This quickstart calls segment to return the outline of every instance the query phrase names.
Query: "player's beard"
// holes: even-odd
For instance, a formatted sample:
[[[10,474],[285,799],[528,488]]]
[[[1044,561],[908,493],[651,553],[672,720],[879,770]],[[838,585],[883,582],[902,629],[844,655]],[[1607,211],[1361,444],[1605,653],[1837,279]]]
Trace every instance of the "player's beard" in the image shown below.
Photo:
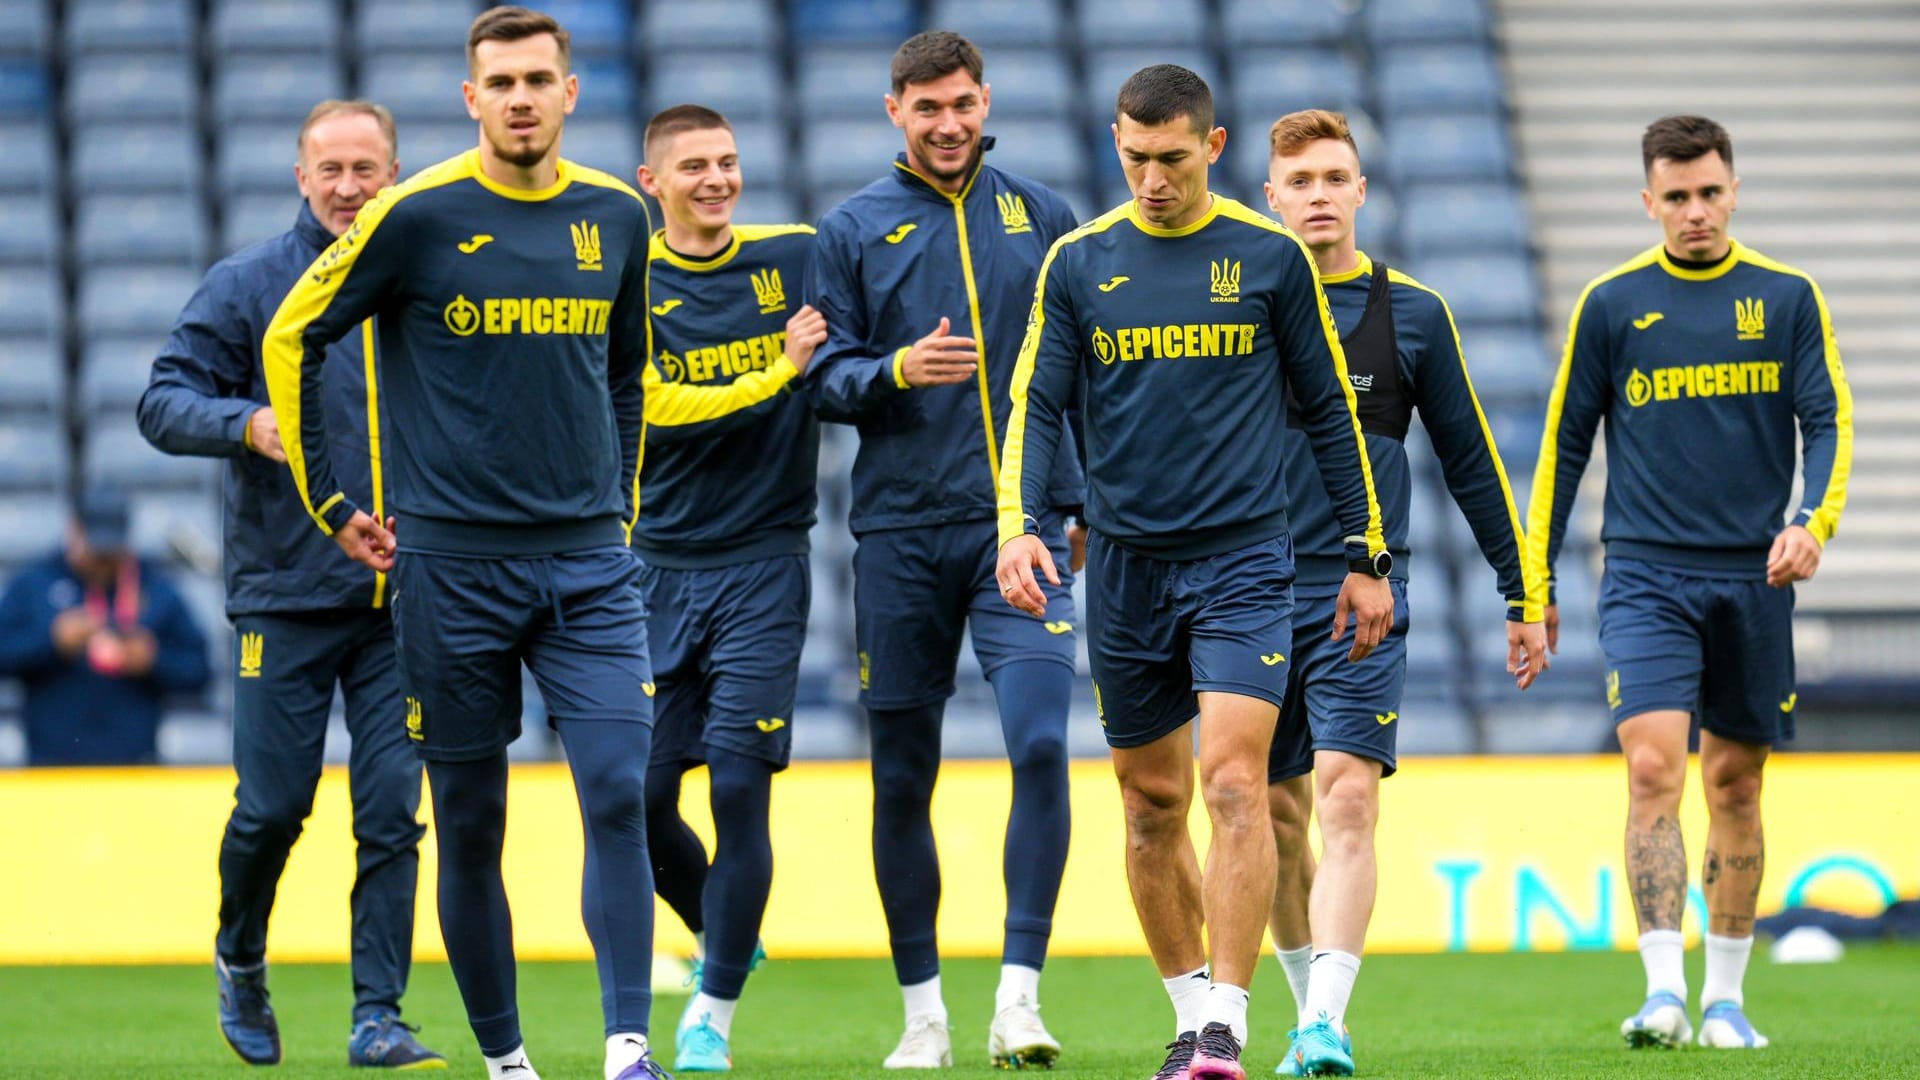
[[[549,139],[542,143],[529,141],[517,149],[503,145],[489,136],[489,141],[496,157],[509,164],[519,168],[532,168],[538,165],[550,155],[559,141],[562,129],[557,129]]]
[[[979,165],[983,154],[983,149],[980,138],[976,136],[973,140],[963,164],[956,170],[945,172],[935,170],[928,163],[932,158],[931,153],[922,155],[924,168],[928,177],[943,183],[949,183],[971,175]],[[931,150],[932,146],[931,141],[922,145]]]

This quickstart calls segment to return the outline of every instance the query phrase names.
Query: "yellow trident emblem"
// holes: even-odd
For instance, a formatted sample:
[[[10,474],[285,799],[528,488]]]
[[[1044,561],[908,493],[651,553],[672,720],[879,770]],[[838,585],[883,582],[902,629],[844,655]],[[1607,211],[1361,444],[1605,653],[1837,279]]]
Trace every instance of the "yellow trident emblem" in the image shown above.
[[[603,269],[603,264],[600,232],[597,224],[591,224],[584,220],[580,223],[568,225],[577,261],[577,269],[583,271],[599,271]]]
[[[261,676],[263,668],[264,636],[260,633],[242,633],[240,641],[241,648],[238,677],[243,678],[257,678]]]
[[[416,697],[408,696],[406,700],[406,729],[409,738],[414,741],[424,741],[423,711],[422,703]]]
[[[1005,233],[1009,235],[1032,232],[1029,215],[1022,196],[1010,192],[997,195],[996,200],[1002,220]]]
[[[761,314],[771,314],[785,309],[787,305],[781,273],[776,267],[751,273],[751,282]]]
[[[1240,297],[1241,263],[1236,260],[1223,259],[1216,262],[1210,261],[1210,288],[1213,302],[1238,302]]]
[[[1737,340],[1763,340],[1765,332],[1765,322],[1764,301],[1756,298],[1735,301]]]

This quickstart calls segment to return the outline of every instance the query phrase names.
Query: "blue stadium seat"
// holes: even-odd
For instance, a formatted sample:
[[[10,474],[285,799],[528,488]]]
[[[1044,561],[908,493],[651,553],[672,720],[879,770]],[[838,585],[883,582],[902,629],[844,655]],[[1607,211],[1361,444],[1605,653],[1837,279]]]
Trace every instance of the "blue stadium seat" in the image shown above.
[[[740,155],[740,169],[749,188],[770,189],[787,185],[792,180],[787,127],[783,125],[762,121],[732,122],[736,145]]]
[[[55,266],[59,263],[60,245],[57,211],[54,203],[40,196],[31,194],[0,199],[0,264],[11,266]]]
[[[808,120],[829,117],[875,118],[885,123],[884,98],[891,90],[890,71],[892,49],[823,47],[806,49],[799,57],[798,64],[800,113]]]
[[[231,59],[242,53],[336,54],[344,27],[340,4],[333,0],[220,0],[214,6],[210,21],[210,33],[215,55]]]
[[[0,117],[36,117],[48,112],[53,96],[51,78],[44,64],[37,60],[14,59],[0,62]]]
[[[567,159],[607,173],[631,187],[635,182],[635,171],[642,158],[635,124],[626,118],[573,119],[566,126],[562,153]]]
[[[42,270],[19,269],[0,274],[0,335],[45,338],[56,337],[64,331],[64,292],[55,273]]]
[[[916,31],[912,0],[790,0],[790,32],[793,40],[800,44],[837,43],[884,46],[890,51]]]
[[[84,484],[117,487],[131,491],[178,490],[210,490],[223,464],[213,459],[167,455],[153,448],[136,429],[133,414],[129,411],[122,416],[103,414],[94,416],[84,435],[82,454]]]
[[[1404,233],[1408,251],[1417,257],[1483,250],[1525,252],[1530,234],[1526,205],[1516,189],[1496,184],[1479,183],[1456,185],[1421,185],[1409,188],[1405,206]]]
[[[77,320],[89,336],[151,335],[155,348],[170,329],[183,306],[198,285],[202,275],[196,270],[176,268],[114,268],[98,268],[81,277],[77,306]]]
[[[995,120],[989,122],[997,143],[986,159],[996,167],[1040,182],[1052,188],[1071,190],[1083,187],[1088,179],[1089,166],[1086,142],[1077,126],[1065,120]],[[1108,140],[1100,140],[1099,149],[1110,152]]]
[[[423,51],[438,54],[450,54],[464,62],[464,50],[469,26],[482,7],[471,0],[409,0],[405,3],[363,3],[356,5],[354,32],[357,46],[364,53]]]
[[[1417,116],[1398,119],[1387,127],[1388,163],[1396,182],[1409,184],[1427,181],[1505,179],[1512,173],[1512,157],[1503,123],[1489,115],[1461,116]]]
[[[399,150],[400,174],[403,179],[426,168],[475,148],[478,144],[477,124],[469,120],[431,123],[419,123],[399,128],[400,146]],[[563,133],[563,156],[572,157],[571,123]]]
[[[51,416],[57,413],[65,377],[65,362],[63,352],[50,337],[7,337],[0,339],[0,412],[20,412]]]
[[[1087,61],[1086,101],[1096,116],[1107,117],[1122,84],[1137,71],[1151,65],[1166,63],[1177,64],[1195,72],[1206,81],[1217,102],[1231,99],[1212,51],[1190,46],[1170,46],[1162,48],[1115,48],[1089,54]]]
[[[123,192],[198,197],[204,162],[197,131],[177,125],[93,125],[77,129],[73,137],[72,176],[76,189],[89,192]],[[281,132],[289,145],[287,161],[291,164],[291,135]]]
[[[1368,37],[1376,47],[1387,45],[1436,45],[1445,42],[1484,43],[1491,33],[1491,21],[1481,0],[1367,0],[1366,10],[1361,13]]]
[[[93,338],[86,343],[78,376],[77,413],[90,417],[106,414],[132,414],[150,379],[153,360],[163,339],[148,335],[131,337]]]
[[[360,80],[361,95],[388,106],[400,123],[403,143],[409,123],[467,120],[461,85],[469,73],[464,58],[463,39],[450,48],[427,52],[395,52],[365,57],[361,63]]]
[[[1235,51],[1230,56],[1233,74],[1232,99],[1216,99],[1216,108],[1224,115],[1231,108],[1230,120],[1243,136],[1257,134],[1263,140],[1272,122],[1284,114],[1306,108],[1324,108],[1345,111],[1359,107],[1363,99],[1360,68],[1351,57],[1339,51],[1267,48]]]
[[[1456,46],[1448,47],[1400,47],[1376,55],[1375,70],[1381,112],[1392,118],[1419,112],[1500,112],[1505,100],[1502,81],[1491,50]]]
[[[21,3],[17,1],[6,6],[7,32],[0,40],[0,55],[11,58],[16,56],[43,57],[50,54],[52,46],[52,33],[46,0],[27,0]]]
[[[1470,326],[1494,325],[1511,326],[1531,326],[1539,313],[1539,295],[1532,262],[1525,254],[1483,253],[1469,256],[1435,256],[1422,259],[1408,268],[1410,273],[1445,296],[1464,335]]]
[[[196,495],[164,494],[134,494],[129,499],[130,521],[129,537],[133,549],[142,556],[153,559],[168,560],[183,552],[207,553],[217,560],[223,547],[221,506],[217,496],[210,492]],[[208,619],[203,625],[218,626],[222,624],[220,605],[216,604],[212,612],[196,610],[196,614]]]
[[[185,0],[69,0],[65,14],[65,35],[68,52],[75,54],[90,52],[190,52],[199,23],[192,6]]]
[[[298,157],[296,124],[255,122],[233,126],[222,131],[216,146],[216,176],[218,193],[226,199],[247,192],[294,193],[297,189],[293,169]],[[407,132],[402,130],[402,153],[407,148]]]
[[[197,77],[186,54],[149,56],[97,55],[78,58],[70,68],[68,86],[63,102],[68,120],[75,123],[137,121],[167,121],[186,124],[197,119]]]
[[[638,110],[638,95],[631,67],[625,59],[582,58],[574,60],[573,71],[578,77],[580,89],[573,117],[632,117]]]
[[[219,255],[230,254],[252,244],[277,236],[292,227],[297,216],[301,200],[290,187],[287,192],[275,194],[245,194],[225,201],[221,207],[223,222]]]
[[[805,223],[797,201],[785,187],[775,186],[754,187],[750,186],[743,190],[741,198],[735,213],[735,219],[743,223],[770,224]]]
[[[1355,232],[1357,245],[1372,257],[1380,258],[1397,268],[1402,254],[1402,247],[1399,241],[1399,229],[1404,221],[1404,214],[1398,200],[1386,185],[1370,185],[1366,204],[1356,217]]]
[[[985,76],[991,95],[991,114],[997,119],[1028,116],[1054,118],[1078,124],[1075,84],[1066,61],[1057,50],[1002,48],[989,53]]]
[[[1121,48],[1200,46],[1209,40],[1207,10],[1200,0],[1103,0],[1099,3],[1079,5],[1077,16],[1077,30],[1082,46],[1091,54],[1104,49]]]
[[[1530,478],[1544,435],[1544,409],[1536,405],[1500,405],[1486,408],[1487,419],[1501,452],[1503,464],[1510,464],[1509,474],[1512,481],[1516,472]],[[1522,496],[1516,489],[1516,500]]]
[[[778,118],[789,88],[774,54],[757,52],[700,52],[689,49],[662,57],[649,68],[648,109],[650,113],[681,103],[698,103],[719,111],[731,121]]]
[[[684,50],[768,50],[777,47],[783,40],[780,21],[770,0],[704,0],[698,4],[648,3],[635,32],[639,49],[652,58],[665,58]]]
[[[69,453],[64,424],[48,417],[0,416],[0,490],[19,492],[55,492],[66,488]],[[49,513],[43,502],[41,513]]]
[[[1031,0],[935,0],[926,22],[927,29],[951,29],[966,37],[982,49],[993,69],[1001,69],[1005,62],[999,52],[1000,47],[1057,49],[1063,37],[1062,5],[1054,2],[1035,3]]]
[[[0,567],[10,568],[48,556],[63,548],[68,515],[59,504],[44,494],[0,495]],[[63,447],[59,468],[64,473],[66,454]]]
[[[202,207],[196,202],[183,205],[179,199],[165,196],[82,196],[77,213],[74,240],[75,253],[82,266],[128,263],[162,263],[196,267],[205,264],[209,238]]]
[[[0,121],[0,144],[8,148],[6,154],[0,154],[0,192],[51,192],[59,180],[55,159],[52,130],[45,118],[34,118],[29,120]]]
[[[528,6],[553,16],[569,33],[572,54],[577,58],[603,58],[623,56],[627,50],[631,29],[631,3],[626,0],[534,0]],[[677,7],[690,7],[696,5],[671,5]]]
[[[329,57],[280,54],[258,54],[236,56],[214,67],[212,112],[222,126],[240,122],[277,120],[288,125],[289,140],[315,104],[322,99],[347,97],[345,79],[339,64]]]
[[[900,132],[882,119],[870,120],[816,121],[804,131],[801,145],[806,188],[838,192],[843,196],[884,174],[903,146]],[[831,203],[815,202],[815,217]]]
[[[1533,403],[1542,409],[1554,376],[1552,355],[1541,334],[1531,329],[1480,329],[1470,336],[1463,334],[1462,344],[1475,390],[1484,403],[1498,405]],[[1532,463],[1507,460],[1510,475],[1523,466],[1530,471]]]
[[[1330,44],[1345,41],[1351,32],[1350,5],[1319,0],[1225,0],[1221,17],[1224,40],[1237,46],[1293,46]]]

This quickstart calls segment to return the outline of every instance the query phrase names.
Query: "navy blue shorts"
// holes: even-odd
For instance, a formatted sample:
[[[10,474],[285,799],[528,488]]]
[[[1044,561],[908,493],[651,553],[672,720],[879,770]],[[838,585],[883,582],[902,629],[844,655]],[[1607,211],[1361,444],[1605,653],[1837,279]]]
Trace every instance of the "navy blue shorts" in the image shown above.
[[[788,555],[725,567],[687,570],[648,566],[643,572],[656,691],[652,763],[704,762],[706,745],[786,766],[790,760],[792,719],[801,650],[805,641],[811,594],[811,579],[806,555]]]
[[[1599,596],[1599,639],[1606,659],[1608,703],[1616,723],[1650,711],[1677,710],[1695,714],[1704,730],[1726,738],[1754,744],[1775,744],[1793,739],[1796,696],[1792,634],[1793,589],[1774,589],[1762,580],[1714,578],[1636,559],[1608,558]]]
[[[1340,585],[1295,587],[1292,672],[1269,759],[1270,784],[1312,772],[1314,751],[1335,750],[1381,762],[1384,778],[1397,770],[1395,749],[1406,676],[1409,620],[1405,581],[1389,581],[1395,600],[1394,625],[1382,642],[1365,658],[1355,663],[1348,659],[1354,636],[1354,618],[1349,616],[1348,632],[1338,643],[1330,639]]]
[[[1117,748],[1143,746],[1169,734],[1197,715],[1197,691],[1216,691],[1260,698],[1279,706],[1284,703],[1292,644],[1293,579],[1295,571],[1291,539],[1288,535],[1204,559],[1176,562],[1138,554],[1105,540],[1096,532],[1089,538],[1087,567],[1089,652],[1097,705],[1108,744]]]
[[[955,669],[963,631],[970,629],[975,654],[985,675],[1015,660],[1049,660],[1074,668],[1076,653],[1074,608],[1064,528],[1058,516],[1048,515],[1039,533],[1050,549],[1062,580],[1058,587],[1040,580],[1049,602],[1044,620],[1014,609],[1001,594],[995,574],[998,552],[997,522],[989,520],[870,532],[860,536],[855,553],[855,629],[860,665],[861,701],[870,708],[907,710],[947,699],[954,691]]]
[[[617,720],[653,724],[653,684],[648,659],[646,611],[639,580],[643,564],[628,548],[618,546],[540,558],[478,558],[400,551],[393,574],[392,616],[403,684],[408,698],[408,730],[422,759],[456,761],[486,758],[502,750],[520,734],[522,712],[520,667],[523,662],[534,677],[552,720]]]

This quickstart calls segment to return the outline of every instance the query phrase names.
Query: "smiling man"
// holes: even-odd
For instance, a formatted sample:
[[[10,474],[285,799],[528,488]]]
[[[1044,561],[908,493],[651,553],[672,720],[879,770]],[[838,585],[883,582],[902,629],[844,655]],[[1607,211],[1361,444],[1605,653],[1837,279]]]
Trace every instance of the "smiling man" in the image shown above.
[[[1729,133],[1704,116],[1668,116],[1649,125],[1642,139],[1645,211],[1664,231],[1664,242],[1591,282],[1577,302],[1551,397],[1527,520],[1528,571],[1549,581],[1596,430],[1606,420],[1605,568],[1599,602],[1600,642],[1608,664],[1607,697],[1628,769],[1626,864],[1647,978],[1645,1003],[1620,1029],[1630,1046],[1675,1046],[1689,1039],[1681,927],[1689,886],[1678,809],[1687,770],[1689,722],[1698,719],[1701,779],[1709,816],[1701,881],[1708,911],[1700,1045],[1753,1049],[1767,1044],[1744,1015],[1742,986],[1765,861],[1759,796],[1770,748],[1794,736],[1793,584],[1812,577],[1844,507],[1852,447],[1852,403],[1826,303],[1813,279],[1736,242],[1727,231],[1739,190]],[[1789,517],[1797,435],[1802,445],[1803,494]],[[1557,607],[1546,608],[1549,648],[1557,640]]]
[[[996,1064],[1051,1064],[1060,1049],[1038,1016],[1038,987],[1068,847],[1069,813],[1065,733],[1075,660],[1073,603],[1066,580],[1049,584],[1045,604],[1031,614],[1008,610],[994,581],[995,487],[1003,466],[998,446],[1010,409],[1008,389],[1039,266],[1049,245],[1074,224],[1062,198],[1034,181],[1000,171],[983,160],[993,141],[982,133],[992,99],[979,50],[957,33],[931,30],[906,41],[894,55],[886,112],[905,137],[905,149],[888,173],[824,215],[816,242],[808,293],[830,330],[807,380],[821,417],[859,427],[849,527],[855,533],[855,630],[872,746],[875,871],[906,1008],[906,1030],[887,1067],[932,1068],[952,1063],[935,930],[940,874],[930,817],[945,699],[952,695],[961,636],[967,631],[997,703],[1014,781],[1004,854],[1007,903],[1001,977],[989,1036],[989,1056]],[[1077,460],[1064,455],[1051,465],[1044,495],[1033,504],[1040,536],[1067,561],[1066,515],[1081,505],[1082,477]]]
[[[1122,793],[1127,835],[1126,872],[1145,937],[1176,1011],[1175,1039],[1157,1075],[1162,1080],[1241,1080],[1250,984],[1274,891],[1276,856],[1265,806],[1267,763],[1293,657],[1294,551],[1289,529],[1286,418],[1293,400],[1341,537],[1342,587],[1320,633],[1341,639],[1356,616],[1350,658],[1359,661],[1380,644],[1395,621],[1390,561],[1342,349],[1308,253],[1295,236],[1257,212],[1208,190],[1208,174],[1226,142],[1207,83],[1183,67],[1159,64],[1133,74],[1117,94],[1114,145],[1134,198],[1057,242],[1044,265],[1016,371],[1000,489],[998,579],[1011,605],[1037,613],[1058,567],[1037,531],[1070,402],[1079,402],[1086,432],[1090,658],[1100,715]],[[1187,827],[1196,758],[1213,840],[1203,875]]]

